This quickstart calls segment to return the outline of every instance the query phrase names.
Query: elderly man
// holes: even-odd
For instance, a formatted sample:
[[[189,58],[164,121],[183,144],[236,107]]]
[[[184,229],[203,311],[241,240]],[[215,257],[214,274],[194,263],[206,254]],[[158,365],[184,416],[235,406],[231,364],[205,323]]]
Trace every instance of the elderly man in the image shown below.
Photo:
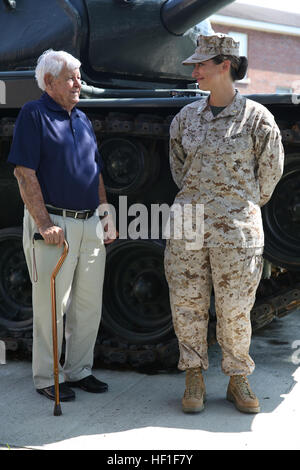
[[[24,251],[33,287],[33,375],[35,387],[39,393],[53,400],[55,396],[52,359],[51,310],[50,279],[51,274],[61,254],[64,238],[69,242],[69,253],[57,277],[56,299],[58,322],[58,345],[60,358],[63,336],[63,316],[66,312],[65,333],[66,346],[64,367],[60,369],[59,386],[61,401],[74,400],[75,394],[71,387],[78,387],[89,392],[98,393],[105,392],[109,387],[91,374],[94,348],[100,321],[105,260],[105,243],[111,243],[114,238],[102,230],[97,208],[106,202],[106,195],[101,172],[102,164],[91,123],[84,113],[75,107],[79,100],[81,86],[79,61],[66,52],[49,50],[39,58],[36,69],[36,78],[39,86],[44,92],[40,99],[25,104],[20,112],[16,123],[13,141],[8,161],[15,165],[14,173],[19,185],[20,193],[25,205],[23,240]],[[41,233],[44,241],[33,241],[35,232]]]

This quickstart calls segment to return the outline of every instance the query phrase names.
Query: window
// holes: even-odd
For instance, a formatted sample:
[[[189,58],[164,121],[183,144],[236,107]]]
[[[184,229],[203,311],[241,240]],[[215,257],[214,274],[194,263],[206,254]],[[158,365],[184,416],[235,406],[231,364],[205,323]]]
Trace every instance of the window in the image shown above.
[[[293,91],[291,87],[289,87],[277,86],[276,89],[276,93],[282,94],[286,94],[294,92]]]
[[[233,37],[234,40],[240,42],[239,51],[240,56],[243,56],[248,57],[248,37],[246,33],[236,32],[231,31],[227,34],[232,37]],[[249,79],[247,77],[247,72],[245,76],[242,80],[239,80],[240,83],[249,83]]]
[[[231,31],[227,34],[232,37],[233,37],[234,40],[239,42],[240,43],[239,52],[241,56],[245,56],[248,57],[248,37],[246,33],[235,32],[231,32]]]

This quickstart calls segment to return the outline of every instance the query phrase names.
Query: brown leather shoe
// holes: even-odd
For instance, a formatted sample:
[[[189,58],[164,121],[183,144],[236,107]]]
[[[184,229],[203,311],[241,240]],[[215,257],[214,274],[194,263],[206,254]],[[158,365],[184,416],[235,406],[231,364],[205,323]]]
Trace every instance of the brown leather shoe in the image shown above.
[[[182,408],[183,412],[188,413],[196,413],[201,412],[204,408],[204,404],[206,397],[206,393],[204,381],[201,370],[201,368],[186,369],[186,387],[182,401]]]
[[[246,377],[241,375],[237,375],[235,376],[231,376],[227,390],[227,400],[233,403],[239,411],[246,413],[260,413],[260,408],[259,401],[255,394],[252,391]]]

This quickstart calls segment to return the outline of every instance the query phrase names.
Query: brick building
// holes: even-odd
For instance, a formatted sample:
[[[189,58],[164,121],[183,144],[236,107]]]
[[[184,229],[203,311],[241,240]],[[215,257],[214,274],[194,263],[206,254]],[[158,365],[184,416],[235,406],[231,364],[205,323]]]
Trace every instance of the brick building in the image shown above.
[[[226,33],[231,35],[240,41],[240,54],[248,56],[249,66],[246,78],[236,83],[237,88],[244,94],[259,93],[300,93],[300,14],[292,13],[237,3],[234,3],[222,9],[217,14],[210,17],[211,24],[214,31]]]

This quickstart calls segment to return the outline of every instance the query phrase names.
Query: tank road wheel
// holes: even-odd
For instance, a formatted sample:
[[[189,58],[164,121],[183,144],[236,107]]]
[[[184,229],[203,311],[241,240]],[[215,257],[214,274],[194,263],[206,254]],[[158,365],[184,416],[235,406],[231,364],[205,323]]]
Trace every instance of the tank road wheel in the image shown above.
[[[108,193],[128,195],[139,192],[141,188],[145,189],[145,185],[149,185],[156,176],[159,169],[159,160],[152,151],[149,152],[141,142],[137,140],[125,138],[111,138],[103,141],[99,148],[104,164],[103,174],[106,190]]]
[[[298,154],[290,154],[286,156],[286,162],[283,176],[276,187],[271,199],[262,209],[265,234],[265,242],[264,257],[277,266],[293,270],[300,270],[300,153]]]
[[[13,227],[0,230],[0,326],[8,331],[9,335],[15,337],[22,336],[27,332],[31,333],[32,327],[32,307],[31,284],[23,251],[22,240],[22,231],[21,227]]]
[[[136,344],[149,344],[162,341],[173,332],[171,314],[169,304],[168,286],[164,275],[163,258],[164,246],[158,242],[143,240],[118,240],[107,249],[106,273],[104,286],[103,317],[103,323],[107,330],[123,339]]]
[[[106,272],[104,286],[102,326],[109,337],[116,339],[104,341],[100,338],[100,356],[107,362],[126,363],[136,367],[153,366],[162,367],[173,367],[177,364],[178,356],[178,348],[173,329],[169,300],[168,286],[164,273],[163,259],[164,245],[158,241],[138,240],[117,240],[107,248]]]

